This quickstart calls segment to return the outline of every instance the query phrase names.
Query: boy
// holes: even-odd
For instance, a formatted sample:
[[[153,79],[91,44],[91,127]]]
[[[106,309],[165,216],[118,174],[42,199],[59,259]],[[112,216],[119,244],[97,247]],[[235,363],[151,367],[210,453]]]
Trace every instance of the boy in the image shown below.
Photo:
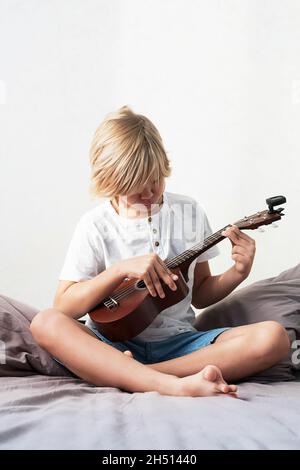
[[[270,367],[288,354],[289,340],[286,331],[279,323],[271,321],[232,328],[220,328],[201,333],[194,328],[195,315],[191,306],[203,308],[224,298],[249,275],[255,254],[254,240],[233,226],[223,234],[231,240],[234,265],[226,272],[217,276],[211,276],[208,260],[220,252],[215,245],[194,260],[189,269],[189,293],[182,301],[162,311],[143,332],[129,341],[113,343],[99,333],[90,318],[84,326],[75,320],[89,311],[117,288],[124,278],[143,279],[151,295],[164,297],[161,279],[173,290],[177,289],[176,278],[163,261],[181,253],[212,233],[207,217],[201,206],[192,198],[165,191],[165,178],[171,174],[170,164],[159,133],[151,121],[125,106],[116,112],[109,114],[97,129],[92,142],[90,154],[91,170],[91,191],[94,196],[107,198],[105,202],[84,214],[77,224],[59,279],[59,285],[55,296],[54,307],[38,313],[30,326],[36,341],[78,376],[94,385],[115,387],[132,392],[157,391],[162,394],[185,396],[204,396],[236,393],[237,385],[228,385],[225,381],[235,381]]]

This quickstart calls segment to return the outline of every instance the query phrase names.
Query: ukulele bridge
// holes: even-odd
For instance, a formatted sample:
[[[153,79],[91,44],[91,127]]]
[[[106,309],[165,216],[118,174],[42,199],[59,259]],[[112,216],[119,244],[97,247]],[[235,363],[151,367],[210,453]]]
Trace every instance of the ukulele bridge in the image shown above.
[[[109,310],[113,310],[119,306],[118,302],[112,297],[109,297],[108,300],[105,301],[104,304]]]

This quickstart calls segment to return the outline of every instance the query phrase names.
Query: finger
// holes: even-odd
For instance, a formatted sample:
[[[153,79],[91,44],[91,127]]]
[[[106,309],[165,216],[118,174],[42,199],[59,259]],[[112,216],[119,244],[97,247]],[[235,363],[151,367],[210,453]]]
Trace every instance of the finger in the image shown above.
[[[234,245],[234,247],[232,249],[232,254],[238,254],[246,256],[250,256],[250,250],[248,246],[246,247],[242,245]]]
[[[227,235],[231,233],[235,233],[238,237],[242,235],[243,235],[243,234],[236,225],[230,225],[232,226],[227,226],[226,229],[223,230],[222,235],[225,231]]]
[[[177,287],[173,279],[159,262],[154,267],[158,276],[173,290],[176,290],[177,288]]]
[[[222,235],[226,237],[231,241],[232,245],[237,244],[239,242],[239,238],[237,234],[232,230],[229,230],[229,229],[222,232]]]
[[[253,260],[255,255],[255,251],[248,247],[246,248],[239,246],[235,245],[232,249],[232,256],[234,255],[238,255],[243,257],[246,259],[247,263],[251,263]]]
[[[235,229],[231,229],[227,231],[224,231],[228,234],[226,236],[230,239],[234,247],[234,245],[245,247],[247,250],[250,246],[253,247],[253,243],[251,241],[251,243],[240,236],[240,233],[236,232],[236,230]]]
[[[251,256],[254,256],[256,249],[254,240],[253,242],[240,238],[234,243],[233,247],[232,252],[240,252],[241,249],[241,253],[248,254]]]
[[[153,284],[151,276],[150,277],[149,273],[146,273],[143,277],[144,282],[149,291],[152,296],[156,297],[157,295],[155,288]]]
[[[158,256],[158,261],[161,265],[171,277],[173,280],[177,280],[178,278],[178,276],[170,270],[163,260],[159,257]]]
[[[174,281],[178,279],[178,276],[171,271],[161,258],[158,257],[157,261],[159,262],[154,265],[157,273],[163,278],[164,282],[170,286],[174,291],[177,287]],[[163,269],[163,271],[160,270]]]
[[[235,266],[238,271],[249,271],[250,268],[251,270],[252,262],[253,262],[252,258],[243,256],[241,255],[235,254],[231,256],[232,260],[235,262]]]
[[[159,278],[154,268],[150,271],[150,275],[152,279],[152,281],[154,285],[155,289],[161,298],[163,298],[165,297],[165,293],[164,292]]]
[[[239,229],[236,225],[232,225],[233,228],[235,232],[241,238],[245,240],[252,241],[250,242],[255,242],[255,240]]]
[[[235,260],[235,266],[234,264],[235,269],[239,274],[243,275],[250,272],[251,266],[249,267],[246,262],[242,262]]]
[[[235,261],[240,262],[244,264],[249,262],[249,257],[248,257],[244,255],[236,254],[234,254],[230,257]]]

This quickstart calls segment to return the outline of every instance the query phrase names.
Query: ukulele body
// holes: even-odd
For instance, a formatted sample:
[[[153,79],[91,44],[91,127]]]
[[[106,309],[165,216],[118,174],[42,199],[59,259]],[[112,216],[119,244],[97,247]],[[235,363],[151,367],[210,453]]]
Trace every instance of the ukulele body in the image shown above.
[[[171,271],[179,276],[176,282],[177,289],[174,291],[166,284],[161,280],[165,295],[164,299],[158,296],[153,297],[149,292],[147,287],[140,288],[136,286],[138,280],[123,281],[120,285],[110,296],[111,299],[116,298],[116,304],[109,302],[110,308],[102,302],[89,312],[89,316],[93,321],[101,334],[113,342],[124,341],[128,340],[138,335],[149,326],[160,312],[184,299],[187,295],[189,291],[187,283],[188,279],[187,274],[187,270],[178,268],[172,268]],[[130,286],[134,288],[133,292],[118,299],[118,292]]]

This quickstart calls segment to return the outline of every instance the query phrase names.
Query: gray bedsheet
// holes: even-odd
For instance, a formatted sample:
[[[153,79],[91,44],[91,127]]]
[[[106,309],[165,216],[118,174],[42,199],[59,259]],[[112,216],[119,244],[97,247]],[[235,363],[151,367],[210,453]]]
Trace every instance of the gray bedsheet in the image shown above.
[[[129,393],[113,388],[92,386],[78,379],[36,375],[25,377],[10,377],[0,378],[0,449],[9,449],[167,449],[300,449],[300,379],[290,382],[282,382],[267,384],[243,382],[239,386],[239,399],[226,396],[201,398],[177,397],[163,396],[156,392],[144,393]]]

